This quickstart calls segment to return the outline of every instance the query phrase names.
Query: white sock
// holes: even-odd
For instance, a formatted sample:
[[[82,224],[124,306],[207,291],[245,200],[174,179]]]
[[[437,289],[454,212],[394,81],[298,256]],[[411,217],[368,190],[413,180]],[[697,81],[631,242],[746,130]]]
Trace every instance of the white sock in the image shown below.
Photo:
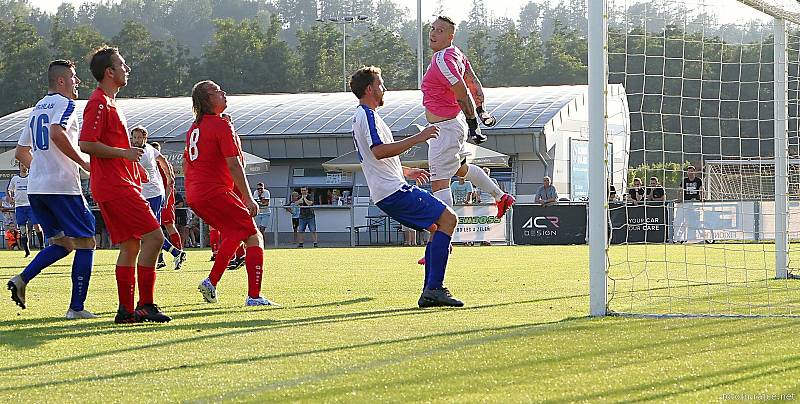
[[[452,207],[453,205],[453,199],[451,191],[449,187],[432,193],[435,196],[444,202],[447,206]]]
[[[500,200],[500,199],[504,193],[492,179],[479,167],[473,164],[469,164],[467,173],[464,178],[470,181],[476,186],[482,190],[484,190],[491,194],[496,200]]]

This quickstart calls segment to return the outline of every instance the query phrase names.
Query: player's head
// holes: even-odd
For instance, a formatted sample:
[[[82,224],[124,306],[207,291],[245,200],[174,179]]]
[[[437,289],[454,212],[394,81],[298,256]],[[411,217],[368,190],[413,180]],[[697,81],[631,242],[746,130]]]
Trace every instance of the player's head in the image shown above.
[[[367,105],[374,106],[383,106],[384,102],[383,97],[386,90],[380,68],[373,66],[364,66],[359,69],[351,76],[350,83],[351,90],[357,98]]]
[[[107,83],[117,88],[123,87],[127,85],[128,76],[131,70],[129,66],[125,63],[125,59],[120,54],[118,49],[104,45],[94,50],[90,59],[90,70],[94,78],[100,83]]]
[[[456,24],[450,17],[439,15],[431,25],[429,36],[429,45],[434,52],[436,52],[451,46],[455,36]]]
[[[160,152],[161,150],[161,146],[159,142],[152,141],[154,142],[150,142],[150,145],[155,149]]]
[[[192,91],[193,112],[195,116],[195,122],[199,124],[204,115],[217,115],[222,113],[227,107],[226,94],[215,82],[208,80],[204,80],[195,84]]]
[[[74,62],[67,60],[55,60],[50,63],[48,69],[48,87],[51,92],[56,92],[65,96],[71,99],[76,99],[78,96],[78,87],[81,81],[77,76]]]
[[[146,128],[142,126],[135,126],[131,131],[131,140],[132,144],[136,147],[143,147],[147,139],[149,134]]]
[[[26,165],[20,163],[19,166],[19,173],[20,177],[25,177],[27,176],[29,171],[27,166],[24,166]]]
[[[690,179],[693,179],[695,175],[696,171],[695,167],[691,165],[690,165],[686,167],[687,174]]]
[[[483,171],[488,175],[490,175],[491,171],[489,167],[483,167]]]

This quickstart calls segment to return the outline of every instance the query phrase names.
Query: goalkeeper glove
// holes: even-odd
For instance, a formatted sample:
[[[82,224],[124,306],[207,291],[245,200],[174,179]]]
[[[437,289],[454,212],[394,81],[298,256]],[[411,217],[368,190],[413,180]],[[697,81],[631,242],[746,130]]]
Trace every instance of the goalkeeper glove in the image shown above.
[[[487,140],[487,136],[482,134],[478,125],[477,118],[467,118],[466,121],[468,125],[468,135],[469,139],[476,145],[484,142]]]
[[[496,118],[484,110],[482,106],[478,106],[476,109],[476,115],[480,118],[482,122],[486,127],[490,127],[494,126],[497,122]]]

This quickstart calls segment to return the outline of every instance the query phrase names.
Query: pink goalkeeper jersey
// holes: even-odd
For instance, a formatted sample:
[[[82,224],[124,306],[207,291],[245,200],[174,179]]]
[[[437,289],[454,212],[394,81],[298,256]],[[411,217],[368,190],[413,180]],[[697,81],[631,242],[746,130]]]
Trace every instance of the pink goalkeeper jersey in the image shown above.
[[[423,93],[423,104],[428,111],[435,115],[446,118],[455,118],[461,111],[451,87],[459,81],[463,81],[463,77],[467,69],[471,69],[469,62],[463,52],[455,46],[451,46],[435,53],[429,66],[423,78],[421,89]]]

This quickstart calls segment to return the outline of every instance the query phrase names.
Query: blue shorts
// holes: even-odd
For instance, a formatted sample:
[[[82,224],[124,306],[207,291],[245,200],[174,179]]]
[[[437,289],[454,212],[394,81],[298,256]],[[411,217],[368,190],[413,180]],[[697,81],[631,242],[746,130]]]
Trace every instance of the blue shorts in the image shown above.
[[[298,231],[302,233],[307,229],[311,232],[316,232],[315,216],[309,217],[299,217],[299,224]]]
[[[31,206],[21,206],[15,208],[15,214],[16,222],[18,226],[23,226],[27,224],[35,225],[39,223],[36,218],[33,211]]]
[[[444,202],[437,198],[427,191],[411,185],[405,185],[399,190],[387,197],[383,199],[376,204],[382,211],[403,225],[418,230],[425,230],[438,221],[439,218],[447,207]]]
[[[82,195],[33,194],[28,197],[35,215],[43,229],[46,238],[58,237],[62,235],[77,238],[89,238],[95,236],[95,218]]]
[[[158,223],[161,223],[161,215],[163,200],[163,196],[160,195],[155,197],[149,198],[147,200],[154,215]]]

